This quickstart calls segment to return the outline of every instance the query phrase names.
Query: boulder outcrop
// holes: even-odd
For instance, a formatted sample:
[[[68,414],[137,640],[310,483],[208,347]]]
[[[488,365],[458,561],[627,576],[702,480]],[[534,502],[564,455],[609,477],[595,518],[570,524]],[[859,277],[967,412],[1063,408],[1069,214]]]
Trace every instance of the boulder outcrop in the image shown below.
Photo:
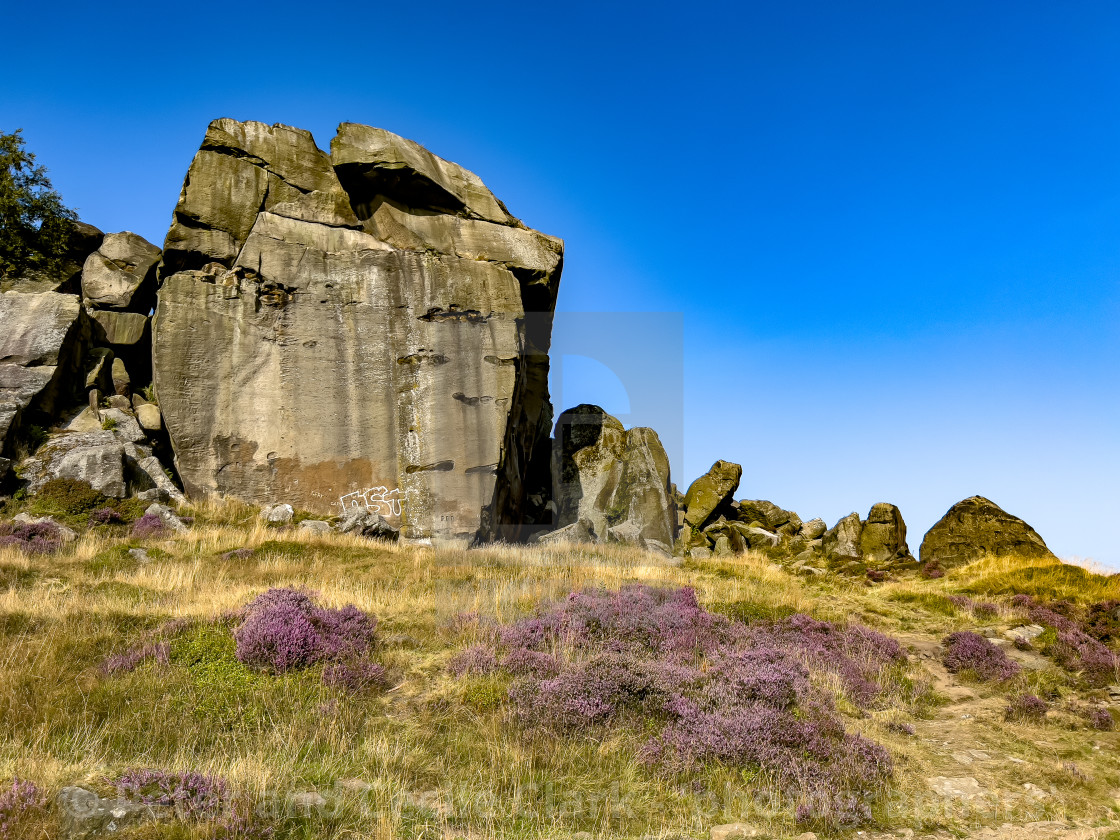
[[[676,521],[676,507],[671,491],[669,460],[658,436],[652,429],[638,427],[626,430],[622,423],[597,406],[584,404],[563,412],[557,420],[554,448],[555,501],[559,529],[572,538],[578,535],[585,541],[606,541],[633,544],[667,555],[672,551]]]
[[[974,496],[957,503],[925,534],[919,552],[922,563],[934,563],[945,569],[966,564],[990,555],[1008,555],[1026,558],[1056,558],[1039,534],[1023,520],[1006,512],[992,501],[980,496]]]
[[[310,133],[285,126],[222,119],[211,124],[187,175],[164,248],[153,337],[155,384],[180,475],[190,496],[224,494],[259,504],[286,501],[311,511],[342,513],[357,508],[382,515],[407,538],[463,543],[476,539],[514,539],[549,514],[551,406],[546,385],[552,313],[562,265],[562,241],[528,229],[508,213],[477,176],[390,132],[344,123],[328,155],[317,147]]]
[[[25,293],[12,291],[0,293],[0,480],[4,476],[17,454],[17,441],[23,429],[33,424],[46,426],[61,407],[77,398],[85,381],[85,359],[90,337],[89,323],[76,296],[57,292]]]
[[[841,570],[873,567],[896,566],[915,562],[906,541],[906,526],[899,507],[889,503],[878,503],[873,505],[866,519],[861,519],[858,513],[852,513],[838,521],[836,525],[823,534],[820,550],[825,560],[832,566]]]
[[[700,529],[710,521],[714,520],[724,508],[729,509],[742,476],[742,466],[729,462],[720,460],[715,462],[708,472],[693,482],[685,495],[685,511],[684,520],[688,528]]]
[[[160,249],[132,232],[107,234],[99,247],[84,262],[81,281],[83,299],[89,305],[102,309],[121,310],[135,309],[146,314],[154,302],[155,267],[161,256]]]

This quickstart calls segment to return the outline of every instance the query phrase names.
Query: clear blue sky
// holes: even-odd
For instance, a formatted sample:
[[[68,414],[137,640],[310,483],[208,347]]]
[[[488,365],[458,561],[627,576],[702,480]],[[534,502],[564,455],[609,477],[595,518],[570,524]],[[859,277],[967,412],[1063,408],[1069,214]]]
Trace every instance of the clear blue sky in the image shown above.
[[[664,388],[660,415],[589,364],[565,363],[560,407],[598,399],[637,426],[676,414],[684,429],[667,429],[676,481],[683,486],[720,457],[744,464],[743,497],[761,497],[829,522],[883,500],[899,504],[911,528],[911,547],[951,503],[978,492],[1034,524],[1057,553],[1120,565],[1120,150],[1120,6],[1111,2],[889,2],[468,4],[428,3],[7,4],[0,130],[20,128],[68,202],[104,230],[131,229],[161,244],[185,171],[210,118],[225,116],[305,126],[325,147],[340,120],[390,128],[475,171],[526,223],[567,240],[567,259],[559,306],[564,311],[671,312],[683,319],[683,355],[673,376],[657,366],[620,384],[629,392]],[[578,318],[558,343],[557,359],[581,355]]]

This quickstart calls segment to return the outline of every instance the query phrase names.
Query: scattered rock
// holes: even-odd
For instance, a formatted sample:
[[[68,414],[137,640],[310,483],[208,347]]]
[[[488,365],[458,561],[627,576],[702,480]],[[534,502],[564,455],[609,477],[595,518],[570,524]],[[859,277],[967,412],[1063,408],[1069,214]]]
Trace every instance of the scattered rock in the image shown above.
[[[169,502],[171,498],[167,491],[158,487],[154,487],[149,489],[138,492],[135,496],[141,501],[165,504]]]
[[[921,563],[935,563],[946,569],[966,564],[988,555],[1011,555],[1023,558],[1057,559],[1034,529],[1022,520],[1006,512],[986,498],[975,496],[957,503],[925,535],[920,550]]]
[[[139,405],[135,407],[135,413],[140,426],[146,431],[151,432],[159,432],[162,428],[162,421],[160,409],[155,405],[148,403]]]
[[[552,531],[543,533],[537,536],[534,541],[544,545],[557,545],[577,543],[593,543],[598,541],[594,526],[589,519],[581,519],[575,522]]]
[[[80,787],[73,786],[64,788],[58,793],[57,804],[63,831],[70,840],[83,840],[114,834],[144,823],[162,820],[169,816],[167,810],[119,799],[114,800],[102,799],[96,792]]]
[[[736,840],[736,838],[751,838],[760,836],[760,831],[756,828],[744,823],[733,823],[714,826],[710,829],[710,834],[711,840]]]
[[[1045,628],[1036,624],[1032,624],[1009,629],[1004,631],[1004,636],[1012,640],[1032,641],[1040,636],[1045,632]]]
[[[820,539],[825,534],[828,529],[826,524],[822,519],[816,518],[803,524],[801,531],[801,536],[810,541]]]
[[[112,371],[113,388],[115,394],[127,396],[130,392],[131,388],[131,379],[123,359],[118,357],[113,360]]]
[[[103,495],[116,498],[125,498],[129,493],[124,471],[124,445],[112,431],[99,430],[91,432],[52,435],[33,455],[23,461],[20,466],[22,477],[29,482],[28,492],[34,494],[49,480],[57,478],[68,478],[86,482]]]
[[[52,517],[42,517],[36,518],[26,513],[21,513],[13,517],[13,521],[28,524],[48,524],[52,526],[57,530],[61,540],[64,542],[74,542],[79,536],[77,532],[60,523]]]
[[[188,531],[188,527],[169,507],[156,503],[154,503],[145,510],[145,515],[153,514],[158,515],[163,522],[167,526],[172,530],[180,533]]]
[[[983,794],[985,790],[974,777],[962,777],[954,778],[938,776],[927,779],[927,783],[932,790],[939,795],[947,798],[962,799],[968,800]]]
[[[129,407],[124,409],[115,407],[106,409],[101,412],[103,429],[107,425],[114,433],[116,438],[122,442],[137,443],[144,441],[146,436]]]
[[[294,517],[294,509],[290,504],[282,503],[269,506],[262,509],[260,517],[271,524],[286,524],[291,523]]]
[[[327,534],[333,532],[333,528],[328,522],[321,520],[304,520],[299,525],[300,529],[311,531],[317,534]]]
[[[96,389],[100,392],[105,393],[112,391],[112,365],[115,355],[111,349],[103,347],[95,347],[90,350],[86,357],[86,377],[85,386],[86,390]]]
[[[355,510],[348,513],[337,526],[337,532],[345,534],[353,534],[369,538],[396,541],[401,533],[379,514],[362,510]]]
[[[142,548],[133,548],[128,551],[129,555],[142,564],[150,563],[152,559],[146,550]]]

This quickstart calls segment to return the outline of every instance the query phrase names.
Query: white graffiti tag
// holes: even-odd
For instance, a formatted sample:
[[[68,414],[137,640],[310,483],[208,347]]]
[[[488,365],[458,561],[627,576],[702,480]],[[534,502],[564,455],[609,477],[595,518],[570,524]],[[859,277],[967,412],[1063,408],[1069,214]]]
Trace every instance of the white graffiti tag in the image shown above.
[[[354,491],[340,497],[340,503],[344,514],[352,510],[365,509],[386,516],[400,516],[402,511],[402,501],[399,496],[399,490],[395,488],[391,490],[383,486],[379,486],[360,491]]]

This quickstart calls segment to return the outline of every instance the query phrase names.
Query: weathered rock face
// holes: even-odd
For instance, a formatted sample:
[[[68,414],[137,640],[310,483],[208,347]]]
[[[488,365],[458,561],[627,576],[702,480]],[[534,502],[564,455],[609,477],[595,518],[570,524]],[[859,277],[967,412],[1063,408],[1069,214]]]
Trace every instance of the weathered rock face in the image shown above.
[[[966,564],[988,555],[1012,555],[1027,558],[1056,558],[1039,535],[1029,524],[1005,511],[993,502],[981,496],[975,496],[957,503],[927,532],[919,549],[922,563],[936,563],[946,569]]]
[[[742,466],[721,460],[714,463],[708,472],[693,482],[685,495],[685,524],[699,529],[711,519],[721,507],[729,507],[742,475]]]
[[[24,423],[47,424],[60,407],[72,399],[85,381],[84,362],[89,340],[89,326],[77,296],[52,292],[33,294],[0,292],[0,456],[8,463],[0,462],[0,479],[6,472],[15,453],[16,439]]]
[[[827,558],[833,561],[859,561],[861,557],[860,540],[863,528],[863,523],[858,513],[854,512],[838,521],[836,525],[824,534],[822,548]]]
[[[407,537],[462,542],[480,538],[519,538],[525,525],[543,517],[549,494],[551,407],[546,386],[552,313],[562,262],[562,242],[521,226],[474,174],[386,131],[344,123],[327,156],[306,130],[221,119],[212,123],[188,173],[164,248],[153,340],[156,389],[183,482],[190,495],[224,494],[259,503],[284,501],[309,510],[338,513],[357,506],[383,515]]]
[[[873,506],[863,526],[859,539],[860,552],[866,563],[876,565],[887,563],[910,562],[914,559],[910,553],[906,540],[906,526],[898,506],[887,503],[878,503]]]
[[[672,551],[676,519],[676,506],[671,493],[670,470],[668,458],[657,434],[649,428],[624,429],[623,424],[597,406],[584,404],[564,412],[558,417],[554,449],[554,475],[557,481],[554,496],[558,511],[558,526],[582,533],[591,530],[587,539],[635,544],[667,554]]]

